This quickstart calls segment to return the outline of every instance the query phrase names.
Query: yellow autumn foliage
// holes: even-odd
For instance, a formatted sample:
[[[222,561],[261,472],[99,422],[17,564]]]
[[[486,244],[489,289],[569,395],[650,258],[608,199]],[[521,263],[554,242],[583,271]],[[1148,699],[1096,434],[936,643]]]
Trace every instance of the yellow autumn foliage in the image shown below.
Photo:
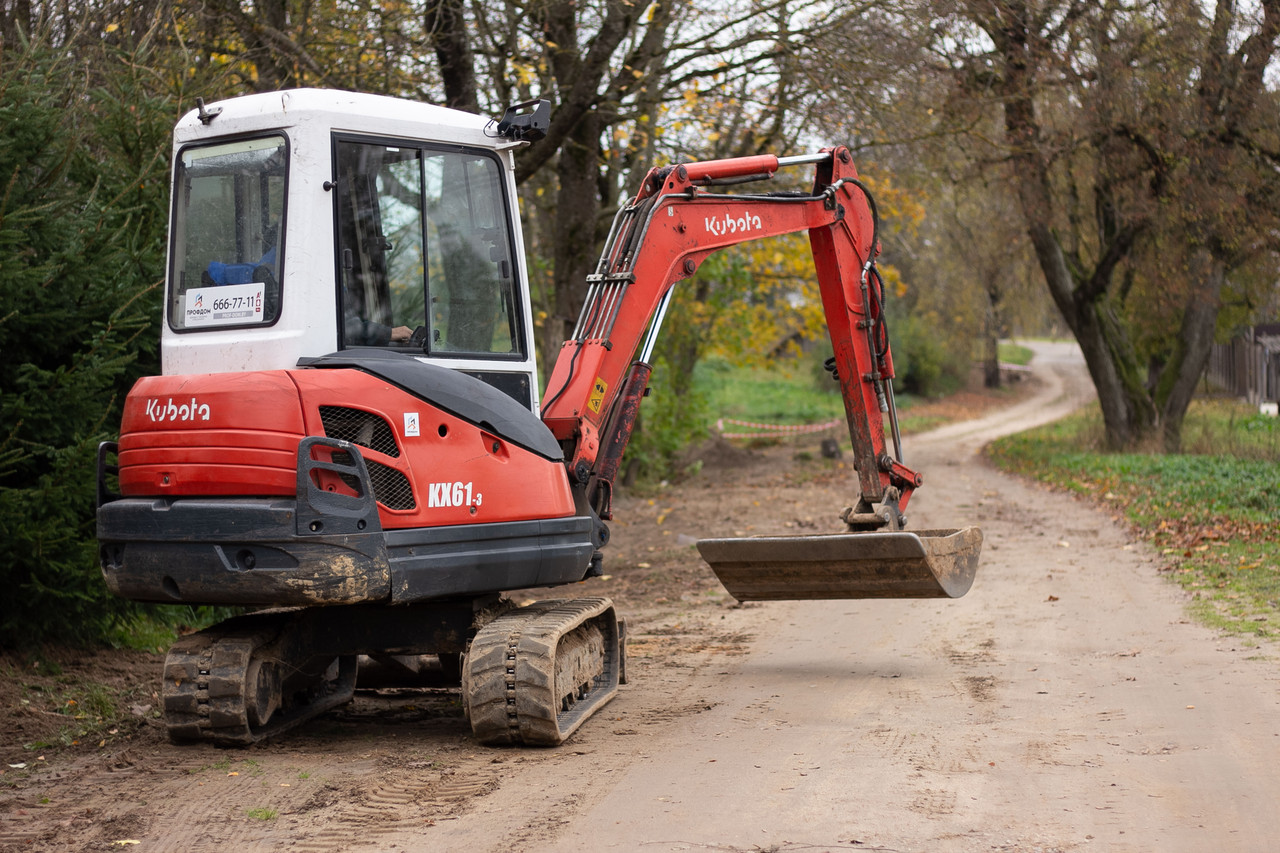
[[[826,324],[807,234],[799,233],[734,246],[708,258],[691,281],[679,284],[666,336],[674,339],[673,348],[694,348],[701,354],[714,354],[736,365],[757,365],[799,354],[807,343],[826,341]],[[875,197],[880,216],[880,238],[895,230],[913,231],[923,219],[924,207],[908,192],[883,179],[865,175],[861,177]],[[908,292],[908,284],[890,263],[877,264],[890,298],[900,298]]]

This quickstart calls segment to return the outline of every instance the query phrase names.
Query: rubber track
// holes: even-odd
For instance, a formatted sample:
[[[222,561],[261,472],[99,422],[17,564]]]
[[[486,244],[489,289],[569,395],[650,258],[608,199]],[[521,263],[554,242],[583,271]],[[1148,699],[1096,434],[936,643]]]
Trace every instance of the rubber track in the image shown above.
[[[309,703],[278,711],[260,728],[251,725],[245,699],[246,673],[255,653],[278,638],[286,620],[257,620],[260,624],[240,627],[234,625],[218,626],[180,639],[169,649],[164,668],[162,690],[165,718],[169,736],[175,742],[204,742],[222,746],[247,745],[279,733],[349,701],[353,693],[355,678],[355,659],[342,662],[338,681],[334,685],[319,685]]]
[[[484,745],[519,744],[534,746],[554,746],[563,743],[584,721],[616,695],[624,651],[619,640],[618,620],[611,601],[606,598],[567,600],[546,600],[506,613],[482,628],[472,642],[464,664],[463,693],[475,737]],[[597,631],[602,647],[600,672],[592,674],[586,690],[569,697],[557,695],[557,665],[563,652],[569,658],[580,658],[592,644]]]

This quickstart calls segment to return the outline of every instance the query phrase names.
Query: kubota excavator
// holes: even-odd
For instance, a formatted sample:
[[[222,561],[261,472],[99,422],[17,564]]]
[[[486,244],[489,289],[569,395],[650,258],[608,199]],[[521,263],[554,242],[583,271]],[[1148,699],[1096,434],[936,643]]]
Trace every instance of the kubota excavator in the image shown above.
[[[852,441],[858,492],[842,516],[847,534],[705,540],[698,547],[729,592],[739,600],[960,596],[972,583],[982,540],[978,529],[904,532],[904,513],[921,476],[903,464],[892,394],[893,365],[884,322],[874,208],[845,147],[797,157],[757,156],[655,168],[615,220],[576,326],[539,397],[533,353],[534,330],[513,175],[513,149],[545,134],[550,110],[545,102],[516,105],[497,122],[439,107],[335,91],[297,90],[236,98],[193,110],[176,125],[161,375],[140,380],[126,399],[119,442],[100,447],[98,531],[103,575],[114,593],[134,600],[260,608],[175,642],[164,665],[163,708],[171,739],[243,745],[275,734],[351,699],[360,659],[409,662],[433,654],[458,684],[476,738],[486,744],[559,745],[612,696],[625,678],[625,626],[608,598],[550,600],[516,608],[502,592],[578,582],[601,573],[616,475],[650,374],[649,362],[674,286],[720,247],[786,233],[808,231]],[[811,193],[728,194],[719,188],[769,179],[779,168],[808,166],[815,174]]]

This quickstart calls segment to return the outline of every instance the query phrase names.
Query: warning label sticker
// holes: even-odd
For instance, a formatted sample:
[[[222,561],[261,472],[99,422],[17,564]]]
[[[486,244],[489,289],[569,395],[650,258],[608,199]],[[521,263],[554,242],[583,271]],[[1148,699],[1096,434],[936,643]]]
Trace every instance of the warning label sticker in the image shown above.
[[[602,378],[598,377],[595,381],[587,404],[589,409],[593,412],[599,414],[602,406],[604,397],[607,391],[608,387],[607,383]]]

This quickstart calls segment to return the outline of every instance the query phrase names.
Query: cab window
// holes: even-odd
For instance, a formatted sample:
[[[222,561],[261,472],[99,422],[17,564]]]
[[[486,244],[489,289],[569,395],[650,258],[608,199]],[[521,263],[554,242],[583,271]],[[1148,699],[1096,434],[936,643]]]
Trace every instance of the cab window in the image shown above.
[[[524,358],[510,231],[500,162],[488,152],[434,149],[428,146],[338,138],[335,143],[338,271],[343,346],[413,347],[430,355],[507,358]]]
[[[282,243],[288,150],[284,136],[263,137],[182,148],[175,163],[171,263],[168,300],[170,326],[179,331],[271,324],[280,316]]]

